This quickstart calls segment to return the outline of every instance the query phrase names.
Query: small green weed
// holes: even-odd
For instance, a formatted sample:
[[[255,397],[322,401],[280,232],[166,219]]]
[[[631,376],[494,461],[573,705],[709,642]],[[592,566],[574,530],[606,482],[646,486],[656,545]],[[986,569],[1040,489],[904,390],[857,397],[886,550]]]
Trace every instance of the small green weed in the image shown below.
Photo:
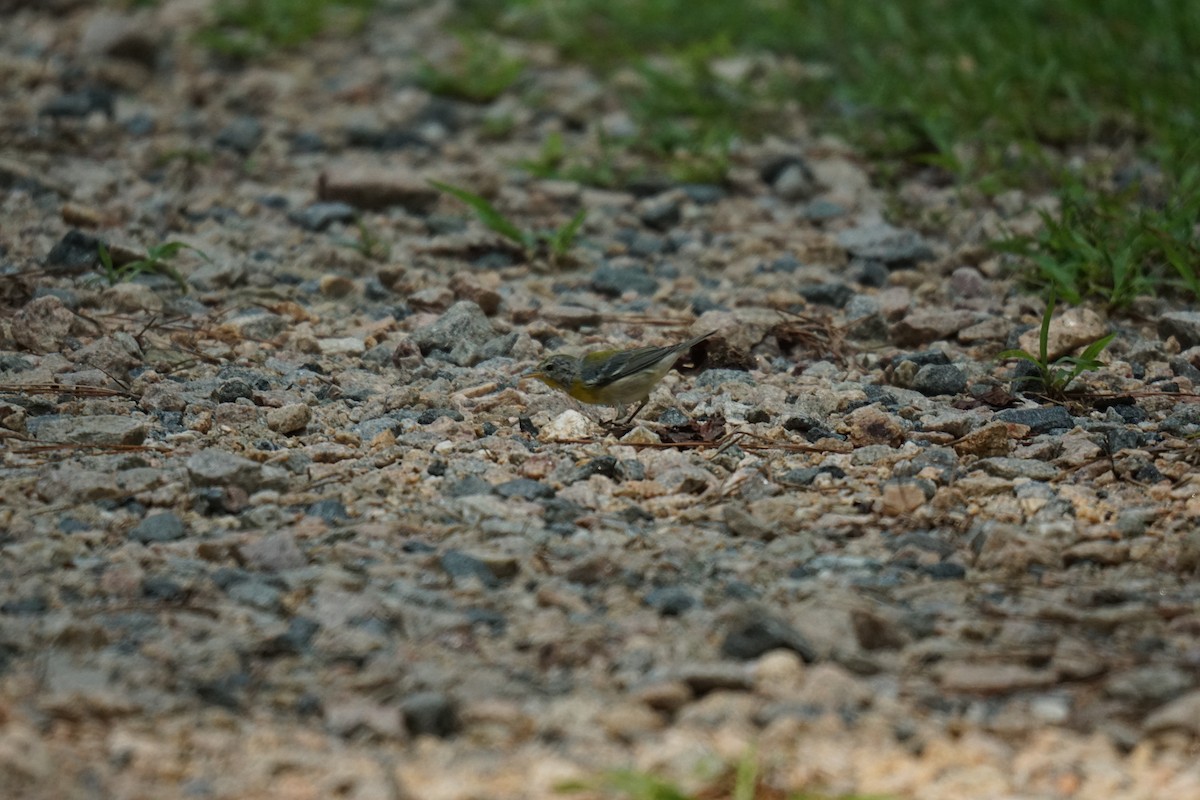
[[[1022,349],[1010,349],[999,353],[997,359],[1021,359],[1033,365],[1038,374],[1031,376],[1024,376],[1016,380],[1032,384],[1050,398],[1059,400],[1064,398],[1072,382],[1082,373],[1099,369],[1105,365],[1097,358],[1115,337],[1116,333],[1111,333],[1089,344],[1079,356],[1062,356],[1051,362],[1048,353],[1048,343],[1049,331],[1056,304],[1056,296],[1052,293],[1046,305],[1039,331],[1039,351],[1036,356]]]
[[[484,198],[467,190],[437,181],[429,181],[433,187],[458,199],[471,208],[484,225],[518,245],[531,257],[543,254],[547,255],[552,263],[558,263],[566,258],[574,244],[580,229],[586,217],[586,210],[582,209],[570,220],[559,228],[548,232],[523,230],[500,212]]]
[[[622,158],[628,148],[627,144],[616,141],[605,133],[602,127],[596,127],[597,146],[593,151],[585,151],[581,148],[568,151],[562,134],[556,131],[547,137],[537,158],[521,162],[520,166],[536,177],[561,179],[604,188],[616,187],[642,176],[644,171],[631,164],[625,163]]]
[[[423,63],[418,74],[418,81],[421,86],[436,95],[456,98],[476,103],[490,102],[498,97],[516,82],[525,66],[522,60],[508,55],[495,38],[479,35],[461,36],[458,60],[445,67],[438,67],[428,62]]]
[[[98,246],[99,259],[104,276],[110,285],[132,280],[142,274],[161,274],[171,278],[185,295],[189,291],[185,278],[167,262],[173,258],[182,250],[190,250],[196,253],[206,261],[210,260],[206,254],[194,247],[178,241],[173,241],[156,245],[148,248],[146,257],[116,266],[108,249],[102,242]]]
[[[360,218],[354,222],[358,233],[356,238],[352,239],[344,238],[337,240],[338,244],[352,248],[366,258],[381,262],[386,260],[390,254],[391,248],[370,225]]]
[[[293,48],[310,40],[332,27],[348,32],[361,29],[369,12],[375,4],[375,0],[219,0],[215,6],[215,22],[198,33],[198,40],[214,51],[233,58],[244,59],[259,57],[279,48]]]

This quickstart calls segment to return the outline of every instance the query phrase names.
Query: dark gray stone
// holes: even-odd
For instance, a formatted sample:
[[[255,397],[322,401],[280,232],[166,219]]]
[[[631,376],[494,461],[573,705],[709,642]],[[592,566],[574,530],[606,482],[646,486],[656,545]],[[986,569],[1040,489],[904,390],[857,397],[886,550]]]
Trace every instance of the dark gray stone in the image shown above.
[[[197,486],[238,486],[249,492],[256,490],[262,480],[262,467],[257,462],[219,450],[209,449],[192,455],[186,462],[186,467],[193,483]]]
[[[834,282],[800,287],[799,292],[808,302],[839,308],[844,307],[854,295],[854,290],[845,284]]]
[[[831,201],[818,199],[807,204],[804,210],[804,216],[807,220],[818,223],[828,221],[846,215],[846,209],[841,205]]]
[[[261,651],[268,655],[299,654],[307,650],[313,638],[320,628],[319,622],[306,617],[298,616],[291,619],[285,632],[271,638],[264,642]]]
[[[217,134],[215,141],[217,147],[233,150],[242,155],[247,155],[255,149],[262,140],[264,129],[262,123],[254,117],[244,116],[232,121]]]
[[[110,89],[97,87],[89,87],[76,91],[62,94],[46,102],[39,110],[39,115],[54,118],[86,118],[94,112],[100,112],[110,119],[115,118],[115,95]]]
[[[647,593],[644,597],[645,604],[654,609],[662,616],[678,616],[695,607],[699,603],[693,594],[678,586],[670,586],[655,589]]]
[[[554,497],[554,487],[546,485],[540,481],[535,481],[526,477],[518,477],[516,479],[502,483],[492,490],[504,498],[520,498],[524,500],[543,500]]]
[[[1164,419],[1159,426],[1161,430],[1180,436],[1188,435],[1200,432],[1200,404],[1190,403],[1176,405],[1177,410]]]
[[[932,249],[916,231],[898,229],[884,223],[878,223],[871,225],[844,230],[838,233],[837,241],[852,257],[881,261],[890,268],[908,267],[923,261],[931,260],[934,256]]]
[[[45,260],[44,265],[48,272],[56,274],[79,274],[95,269],[99,264],[99,245],[102,241],[96,237],[78,230],[71,230],[58,242],[52,247]]]
[[[635,267],[627,267],[617,268],[607,265],[603,265],[594,272],[591,279],[591,287],[598,292],[615,297],[631,290],[643,295],[652,295],[657,291],[658,281],[643,270]]]
[[[615,456],[603,455],[577,465],[572,468],[565,481],[566,483],[571,484],[588,479],[596,474],[616,480],[617,460]]]
[[[238,602],[264,611],[277,612],[282,611],[282,591],[278,588],[261,579],[253,577],[247,580],[235,582],[226,589],[227,596]]]
[[[679,200],[670,194],[650,199],[642,203],[638,211],[639,218],[646,226],[659,231],[667,231],[679,224],[682,214]]]
[[[340,202],[317,202],[288,214],[288,219],[295,224],[307,230],[318,232],[324,231],[335,223],[352,223],[357,217],[357,211],[350,205]]]
[[[417,422],[422,425],[428,425],[443,417],[447,417],[455,421],[461,422],[465,420],[462,413],[452,408],[432,408],[424,411],[417,417]]]
[[[477,578],[488,588],[497,588],[503,583],[485,561],[457,550],[449,550],[440,558],[440,563],[444,571],[455,580]]]
[[[423,355],[438,353],[451,362],[460,366],[471,366],[481,360],[479,350],[495,336],[494,330],[484,311],[474,302],[464,300],[454,304],[436,321],[413,332],[411,338]]]
[[[1065,408],[1058,406],[1045,406],[1047,407],[1006,409],[995,414],[995,418],[1000,421],[1024,425],[1029,427],[1033,433],[1038,434],[1058,430],[1071,430],[1075,425],[1074,420]]]
[[[407,730],[412,736],[429,735],[445,738],[451,737],[460,730],[461,724],[456,703],[448,696],[443,693],[434,691],[417,692],[406,698],[401,704],[401,709]]]
[[[928,364],[919,368],[914,377],[910,388],[928,396],[957,394],[965,390],[967,383],[966,375],[960,368],[954,365]]]
[[[785,486],[793,486],[802,487],[811,485],[818,475],[822,472],[821,468],[815,467],[806,467],[804,468],[795,468],[787,471],[777,476],[777,482]]]
[[[187,592],[181,585],[171,578],[160,576],[149,576],[142,580],[142,595],[148,599],[175,603],[180,602],[186,598]]]
[[[308,516],[316,517],[324,520],[330,524],[335,525],[350,518],[344,505],[340,500],[330,498],[317,501],[311,504],[305,511]]]
[[[47,442],[66,442],[99,445],[137,445],[144,442],[150,427],[146,420],[120,415],[64,416],[56,415],[28,420],[27,427],[37,440]]]
[[[816,661],[817,652],[802,634],[786,622],[756,607],[750,607],[740,612],[727,624],[721,648],[722,655],[739,660],[748,660],[757,658],[769,651],[782,648],[794,651],[806,662]]]
[[[49,604],[46,598],[40,595],[32,595],[25,597],[6,601],[0,604],[0,613],[11,615],[29,615],[42,614],[48,610]]]
[[[1157,333],[1165,339],[1171,336],[1175,337],[1184,349],[1200,345],[1200,311],[1178,311],[1163,314],[1158,318]]]
[[[254,390],[248,382],[240,378],[235,378],[222,382],[212,393],[212,400],[223,403],[231,403],[241,398],[252,399]]]
[[[185,527],[181,519],[171,511],[148,516],[136,525],[129,533],[129,538],[144,544],[173,541],[183,538],[186,533]]]
[[[728,194],[723,187],[713,184],[701,184],[685,183],[678,186],[687,196],[689,200],[699,205],[710,205],[724,199]]]
[[[447,484],[443,490],[445,497],[456,498],[489,493],[494,489],[491,484],[476,475],[468,475],[460,480]]]
[[[401,427],[401,421],[393,417],[379,417],[366,420],[351,426],[350,430],[357,435],[365,442],[369,442],[385,431],[389,431],[394,434],[400,433]]]
[[[1003,457],[982,458],[972,466],[994,476],[1006,479],[1027,478],[1032,480],[1047,481],[1052,480],[1060,474],[1059,469],[1050,463],[1033,459]]]

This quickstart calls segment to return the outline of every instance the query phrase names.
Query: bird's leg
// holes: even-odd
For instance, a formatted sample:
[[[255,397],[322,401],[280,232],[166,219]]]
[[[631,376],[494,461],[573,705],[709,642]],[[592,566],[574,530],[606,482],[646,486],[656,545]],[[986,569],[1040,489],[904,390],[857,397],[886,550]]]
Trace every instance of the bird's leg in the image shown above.
[[[644,399],[622,423],[624,425],[629,425],[641,410],[647,405],[649,398]]]
[[[625,413],[626,407],[624,403],[617,403],[613,405],[615,413],[613,418],[607,422],[601,421],[600,423],[604,428],[613,429],[619,427],[621,418]]]

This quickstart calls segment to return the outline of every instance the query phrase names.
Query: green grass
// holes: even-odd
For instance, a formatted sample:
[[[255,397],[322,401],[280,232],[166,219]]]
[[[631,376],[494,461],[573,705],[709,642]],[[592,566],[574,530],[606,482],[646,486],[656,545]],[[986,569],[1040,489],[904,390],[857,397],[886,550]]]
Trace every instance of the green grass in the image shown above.
[[[840,134],[868,155],[884,186],[922,169],[987,194],[1015,187],[1062,192],[1065,211],[1033,242],[1011,244],[1036,285],[1055,287],[1068,301],[1096,296],[1119,308],[1140,294],[1180,290],[1197,297],[1196,211],[1200,206],[1200,182],[1187,166],[1200,158],[1200,30],[1200,3],[1187,0],[897,0],[888,4],[834,0],[726,2],[722,0],[475,0],[463,3],[462,24],[553,43],[567,59],[588,64],[601,74],[623,74],[621,97],[638,131],[628,139],[606,143],[611,152],[560,142],[554,159],[542,159],[542,173],[616,186],[655,171],[682,180],[719,181],[729,163],[728,154],[735,141],[760,137],[784,121],[777,109],[796,103],[814,130]],[[1109,173],[1132,162],[1135,155],[1162,175],[1155,192],[1115,193]],[[736,79],[712,66],[727,56],[753,57],[766,66]],[[1095,146],[1108,149],[1110,164],[1094,159]]]
[[[1052,400],[1061,400],[1065,398],[1073,381],[1084,372],[1097,370],[1104,366],[1098,357],[1117,335],[1110,333],[1090,343],[1079,356],[1065,355],[1050,361],[1048,349],[1049,332],[1056,304],[1056,296],[1052,293],[1046,305],[1039,329],[1039,347],[1037,355],[1021,349],[1009,349],[998,354],[997,359],[1016,359],[1023,360],[1033,365],[1037,374],[1033,376],[1023,376],[1016,380],[1027,384],[1024,388],[1043,393]]]
[[[1200,298],[1200,247],[1194,227],[1200,218],[1200,174],[1193,170],[1184,174],[1174,195],[1148,204],[1138,197],[1138,185],[1116,193],[1070,181],[1061,191],[1061,209],[1057,216],[1042,212],[1042,229],[1034,235],[1009,237],[993,244],[997,250],[1018,256],[1024,268],[1024,276],[1033,287],[1047,286],[1073,304],[1094,297],[1114,308],[1128,306],[1136,297],[1163,292]]]
[[[208,262],[208,256],[196,248],[178,241],[171,241],[149,247],[145,258],[130,261],[119,265],[115,264],[107,247],[102,242],[97,246],[101,270],[110,285],[132,280],[143,274],[155,274],[164,275],[172,279],[184,295],[188,292],[188,285],[185,279],[169,262],[183,250],[191,250]]]
[[[452,62],[439,66],[427,61],[423,63],[418,74],[418,83],[432,93],[476,103],[484,103],[496,99],[516,82],[524,68],[524,62],[506,54],[494,37],[479,35],[465,35],[460,38],[460,47],[456,57]]]
[[[309,41],[328,29],[359,30],[365,23],[367,13],[375,6],[375,0],[218,0],[215,7],[215,21],[198,34],[198,40],[213,51],[232,58],[244,59],[260,57],[279,50],[294,48]]]
[[[477,217],[485,226],[521,247],[528,259],[546,257],[552,266],[566,261],[586,217],[586,209],[581,209],[568,221],[556,229],[545,231],[525,230],[505,216],[483,197],[462,188],[436,181],[429,181],[433,187],[461,201],[474,211]]]

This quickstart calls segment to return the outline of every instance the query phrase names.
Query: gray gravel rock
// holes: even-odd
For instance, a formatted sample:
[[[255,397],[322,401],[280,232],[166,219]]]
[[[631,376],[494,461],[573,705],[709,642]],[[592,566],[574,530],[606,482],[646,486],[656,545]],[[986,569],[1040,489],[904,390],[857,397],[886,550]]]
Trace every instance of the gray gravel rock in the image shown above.
[[[277,613],[282,611],[282,600],[283,592],[278,588],[258,578],[251,578],[233,583],[226,590],[227,595],[233,600],[260,610]]]
[[[996,420],[1028,426],[1034,434],[1039,434],[1054,431],[1064,431],[1075,427],[1075,422],[1068,411],[1060,406],[1045,406],[1047,407],[1006,409],[995,414]]]
[[[263,138],[264,130],[263,124],[255,117],[243,116],[233,120],[216,135],[215,140],[216,147],[230,149],[244,156],[250,154],[259,144]]]
[[[472,555],[456,550],[449,550],[442,555],[440,562],[442,569],[456,581],[471,579],[478,579],[486,588],[497,588],[502,585],[502,581],[487,561]]]
[[[309,562],[297,544],[294,535],[286,530],[265,536],[255,536],[248,541],[237,546],[236,551],[239,563],[251,569],[266,572],[275,572],[301,568]]]
[[[1024,478],[1042,481],[1049,481],[1059,476],[1060,470],[1053,465],[1040,460],[1002,457],[993,457],[980,460],[974,464],[974,468],[982,470],[993,476],[1009,479]]]
[[[305,230],[321,232],[326,230],[335,223],[352,223],[357,217],[358,212],[350,205],[340,202],[317,202],[288,214],[288,219]]]
[[[495,486],[493,491],[500,496],[506,498],[519,498],[529,500],[545,499],[552,498],[555,494],[553,487],[541,482],[525,478],[519,478]]]
[[[1171,336],[1175,337],[1183,348],[1188,348],[1200,345],[1200,312],[1194,311],[1177,311],[1162,314],[1158,319],[1157,326],[1157,331],[1164,339]]]
[[[417,692],[405,698],[400,706],[406,728],[412,736],[428,735],[446,738],[453,736],[461,729],[461,723],[456,703],[444,693],[433,691]]]
[[[591,277],[591,285],[597,292],[614,297],[619,296],[628,291],[633,291],[643,295],[652,295],[658,289],[658,281],[649,275],[642,269],[635,267],[626,267],[620,268],[607,265],[598,268]]]
[[[459,480],[446,484],[443,490],[444,497],[452,498],[458,498],[491,493],[493,489],[492,485],[475,475],[469,475]]]
[[[696,378],[695,382],[696,388],[715,388],[730,382],[754,385],[754,378],[747,372],[742,370],[726,369],[707,369]]]
[[[844,307],[855,295],[854,290],[845,284],[837,282],[831,282],[801,287],[799,292],[808,302],[839,308]]]
[[[478,351],[494,337],[494,330],[484,311],[475,303],[470,301],[459,301],[452,306],[436,321],[412,333],[412,338],[424,356],[440,356],[459,366],[470,366],[482,360]]]
[[[129,333],[121,332],[113,335],[102,336],[74,353],[73,358],[76,363],[101,370],[111,377],[126,379],[131,370],[143,364],[144,356],[136,340]]]
[[[241,398],[249,399],[253,398],[254,390],[250,383],[241,378],[234,378],[223,382],[212,391],[212,399],[220,403],[232,403]]]
[[[880,261],[892,268],[910,267],[920,262],[932,259],[934,254],[931,248],[916,231],[898,229],[884,223],[877,223],[871,225],[847,229],[840,232],[837,237],[838,244],[848,252],[851,256]]]
[[[966,375],[958,366],[951,365],[927,364],[920,367],[908,388],[929,396],[959,394],[966,389],[967,381]]]
[[[45,268],[52,273],[78,274],[94,270],[99,264],[99,245],[102,240],[78,230],[71,230],[51,248],[45,259]]]
[[[904,347],[924,345],[933,342],[947,340],[959,331],[980,321],[980,314],[972,311],[950,309],[946,310],[928,310],[914,311],[892,326],[890,333],[896,344]]]
[[[1180,405],[1160,423],[1160,429],[1167,432],[1182,436],[1194,435],[1200,428],[1200,404],[1191,403]]]
[[[22,307],[13,318],[13,337],[20,346],[37,353],[57,352],[64,349],[64,344],[75,320],[74,314],[66,308],[62,300],[55,296],[49,295],[31,300]]]
[[[754,659],[774,649],[786,649],[794,651],[807,663],[817,659],[817,651],[800,632],[783,620],[760,608],[751,606],[741,609],[726,624],[720,652],[727,657],[742,660]]]
[[[262,310],[256,309],[235,315],[225,322],[226,326],[243,338],[255,340],[268,340],[278,335],[288,328],[289,322],[280,315]]]
[[[263,479],[263,468],[256,462],[221,450],[209,449],[195,454],[187,460],[186,467],[192,482],[198,486],[238,486],[250,492],[258,488]]]
[[[681,587],[674,586],[656,588],[648,593],[643,598],[644,603],[658,612],[661,616],[679,616],[698,605],[698,601],[693,593]]]
[[[115,95],[110,89],[98,87],[87,87],[76,91],[61,94],[49,100],[39,108],[39,116],[58,118],[69,118],[84,119],[95,113],[102,113],[111,120],[115,117]]]
[[[773,191],[784,200],[793,201],[802,201],[812,196],[817,191],[817,181],[811,170],[801,157],[793,155],[784,155],[772,159],[762,166],[759,171],[760,178],[772,187]]]
[[[179,516],[171,512],[164,512],[148,516],[129,531],[129,538],[144,544],[173,541],[183,538],[187,533],[183,522]]]
[[[267,426],[272,430],[282,433],[289,434],[303,431],[312,419],[312,409],[305,403],[292,403],[268,411],[266,415]]]
[[[151,426],[146,420],[116,415],[93,415],[95,416],[72,417],[56,416],[31,419],[27,426],[36,439],[45,442],[65,442],[96,445],[138,445],[144,442]]]

